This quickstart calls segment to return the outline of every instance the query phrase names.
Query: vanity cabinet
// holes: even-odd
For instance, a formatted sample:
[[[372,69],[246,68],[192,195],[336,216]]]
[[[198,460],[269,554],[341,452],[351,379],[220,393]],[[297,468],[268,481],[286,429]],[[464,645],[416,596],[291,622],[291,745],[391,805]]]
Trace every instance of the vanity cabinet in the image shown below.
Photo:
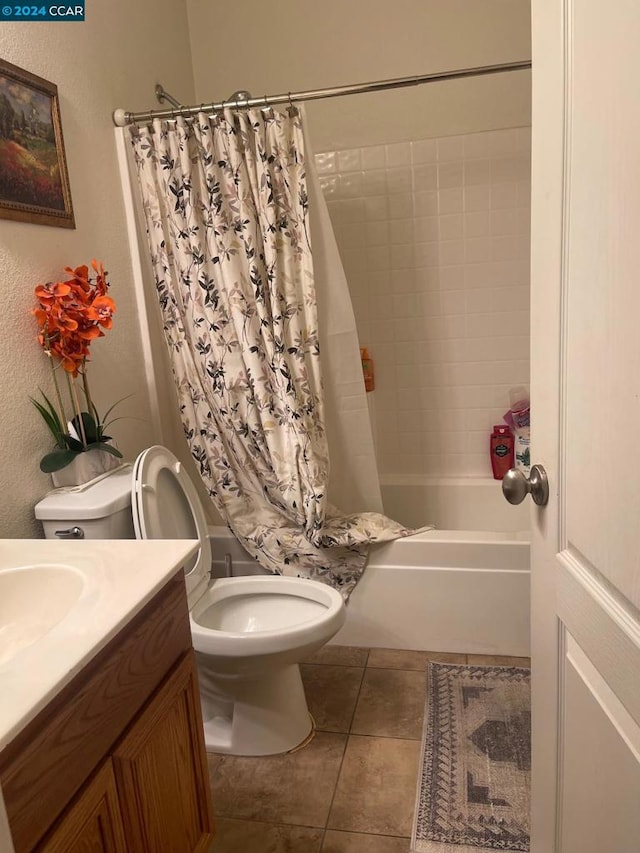
[[[183,576],[178,573],[141,612],[63,690],[0,755],[0,778],[16,853],[151,853],[203,853],[209,849],[214,832],[194,653],[192,649]]]
[[[127,853],[127,848],[122,823],[112,762],[108,759],[101,767],[74,804],[65,812],[58,825],[39,849],[45,853]]]
[[[113,759],[128,853],[146,853],[150,850],[183,851],[199,851],[208,849],[211,837],[208,831],[210,827],[209,788],[194,657],[191,652],[176,670],[116,748]]]

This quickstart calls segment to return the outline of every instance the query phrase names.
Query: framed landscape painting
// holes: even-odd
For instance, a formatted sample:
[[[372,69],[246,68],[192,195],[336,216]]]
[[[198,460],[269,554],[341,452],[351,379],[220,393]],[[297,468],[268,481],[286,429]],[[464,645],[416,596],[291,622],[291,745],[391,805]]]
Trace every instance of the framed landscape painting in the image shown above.
[[[57,86],[45,80],[0,59],[0,218],[71,228],[75,227],[59,110]]]

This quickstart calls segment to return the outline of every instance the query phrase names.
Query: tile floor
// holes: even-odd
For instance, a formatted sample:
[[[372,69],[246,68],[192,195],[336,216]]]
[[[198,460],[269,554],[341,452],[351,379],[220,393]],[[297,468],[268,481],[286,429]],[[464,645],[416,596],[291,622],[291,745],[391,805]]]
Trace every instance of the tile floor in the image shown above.
[[[329,646],[300,666],[310,708],[317,725],[316,735],[308,746],[293,754],[255,758],[209,754],[209,767],[217,832],[210,853],[408,853],[409,849],[424,715],[427,661],[529,666],[529,659],[518,658]]]

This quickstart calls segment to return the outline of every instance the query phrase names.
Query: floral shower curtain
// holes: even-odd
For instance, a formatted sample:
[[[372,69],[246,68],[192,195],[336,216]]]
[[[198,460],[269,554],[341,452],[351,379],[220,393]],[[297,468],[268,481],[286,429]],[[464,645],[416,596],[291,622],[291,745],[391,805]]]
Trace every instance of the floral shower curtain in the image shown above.
[[[348,597],[365,567],[368,543],[393,539],[411,532],[376,512],[345,515],[327,501],[329,462],[325,428],[303,134],[299,111],[290,108],[286,113],[258,110],[230,111],[216,118],[200,113],[194,120],[154,121],[153,126],[130,130],[158,297],[186,438],[212,501],[243,545],[264,567],[276,573],[310,577],[330,583]]]

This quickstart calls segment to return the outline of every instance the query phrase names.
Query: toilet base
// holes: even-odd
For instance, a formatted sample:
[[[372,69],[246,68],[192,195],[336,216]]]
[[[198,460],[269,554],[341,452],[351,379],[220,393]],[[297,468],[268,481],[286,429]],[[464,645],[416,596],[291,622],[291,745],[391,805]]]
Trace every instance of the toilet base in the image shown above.
[[[287,752],[299,745],[309,736],[312,726],[298,664],[266,669],[264,676],[248,678],[238,677],[224,678],[212,671],[205,655],[197,655],[206,750],[213,752],[250,756],[269,755]]]

